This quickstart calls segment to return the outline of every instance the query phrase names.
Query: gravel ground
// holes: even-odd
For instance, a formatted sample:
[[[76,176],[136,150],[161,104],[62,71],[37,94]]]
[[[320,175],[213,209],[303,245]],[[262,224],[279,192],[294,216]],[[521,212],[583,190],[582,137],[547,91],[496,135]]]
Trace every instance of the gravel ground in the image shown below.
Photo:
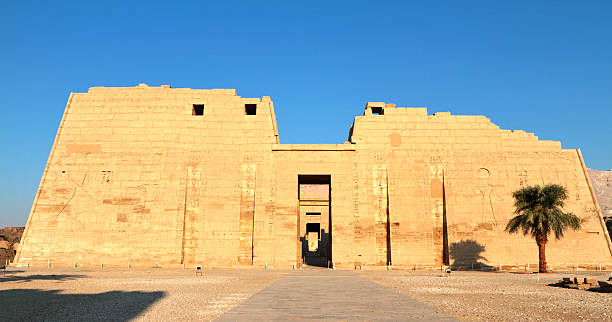
[[[409,272],[393,271],[389,272],[365,271],[361,275],[435,307],[445,313],[456,317],[461,320],[547,320],[585,320],[612,321],[612,293],[600,293],[547,286],[547,284],[554,283],[564,277],[590,277],[600,280],[606,280],[610,274],[605,272],[570,272],[558,274],[528,274],[480,272],[452,272],[449,278],[438,272]]]
[[[193,270],[147,269],[61,270],[63,269],[46,269],[10,270],[4,275],[0,272],[0,321],[61,320],[88,321],[102,320],[113,321],[133,319],[146,321],[189,320],[209,320],[214,319],[274,281],[283,273],[278,271],[265,271],[243,270],[239,272],[228,270],[204,271],[203,277],[196,277]]]
[[[151,269],[76,269],[51,269],[8,270],[5,275],[0,274],[0,321],[60,320],[89,321],[101,320],[112,321],[133,319],[150,321],[173,320],[210,320],[218,317],[290,271],[260,270],[222,270],[204,271],[204,277],[196,277],[193,270]],[[527,274],[472,272],[453,272],[449,278],[438,272],[371,271],[361,271],[361,275],[435,307],[439,310],[462,320],[587,320],[612,321],[612,293],[598,293],[545,286],[564,277],[590,277],[603,281],[611,273],[585,272],[570,272],[563,274]]]

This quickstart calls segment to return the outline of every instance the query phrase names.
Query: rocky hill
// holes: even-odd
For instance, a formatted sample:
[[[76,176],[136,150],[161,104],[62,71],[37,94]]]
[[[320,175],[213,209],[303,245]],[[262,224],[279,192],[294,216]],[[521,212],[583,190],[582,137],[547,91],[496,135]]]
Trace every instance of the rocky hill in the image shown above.
[[[604,217],[606,217],[606,222],[609,231],[612,236],[612,170],[605,171],[590,169],[588,169],[589,176],[594,190]]]
[[[596,170],[592,169],[588,169],[589,176],[592,184],[604,217],[612,217],[612,170],[604,171]]]

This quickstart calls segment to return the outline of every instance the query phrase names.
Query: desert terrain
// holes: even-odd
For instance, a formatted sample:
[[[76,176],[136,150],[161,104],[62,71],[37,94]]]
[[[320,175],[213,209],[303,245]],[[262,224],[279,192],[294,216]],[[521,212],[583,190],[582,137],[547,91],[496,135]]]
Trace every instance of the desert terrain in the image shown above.
[[[453,272],[448,276],[438,272],[364,272],[365,276],[381,284],[435,307],[440,311],[464,321],[483,320],[533,320],[542,320],[546,321],[559,320],[572,320],[612,321],[612,293],[600,293],[547,286],[558,281],[563,277],[589,277],[604,281],[610,276],[610,272],[577,271],[545,274],[523,274],[508,272]]]
[[[9,269],[5,275],[0,275],[0,305],[3,321],[44,320],[148,320],[210,320],[220,317],[226,312],[284,276],[294,277],[304,275],[304,270],[277,271],[273,270],[220,270],[204,271],[201,277],[192,270],[152,269],[49,269]],[[603,321],[612,319],[612,293],[601,293],[552,287],[546,285],[557,281],[564,276],[592,277],[601,280],[607,279],[609,272],[572,272],[557,274],[529,274],[481,272],[452,272],[450,277],[439,272],[411,271],[369,271],[353,272],[346,276],[348,272],[320,269],[314,277],[322,282],[321,290],[335,285],[323,285],[326,278],[344,277],[349,284],[354,279],[368,279],[412,298],[441,312],[461,320],[592,320]],[[347,298],[356,297],[368,297],[368,294],[346,294]],[[313,295],[309,306],[317,307],[317,297]],[[270,303],[270,309],[274,310],[275,303]],[[384,312],[380,312],[380,318],[384,320]],[[375,310],[376,302],[370,306]]]

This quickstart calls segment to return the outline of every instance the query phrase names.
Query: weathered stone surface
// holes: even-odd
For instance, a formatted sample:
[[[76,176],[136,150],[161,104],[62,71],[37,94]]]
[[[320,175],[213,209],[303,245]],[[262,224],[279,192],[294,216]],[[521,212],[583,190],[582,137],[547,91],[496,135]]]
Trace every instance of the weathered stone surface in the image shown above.
[[[220,317],[217,321],[255,321],[322,320],[367,321],[381,320],[398,321],[457,321],[452,317],[441,313],[429,305],[417,301],[412,298],[352,273],[344,272],[342,275],[336,272],[324,271],[319,272],[306,270],[294,272],[283,276],[265,289],[230,310]],[[334,285],[326,289],[322,289],[324,285]]]
[[[592,185],[596,195],[604,217],[612,217],[612,170],[603,171],[599,170],[592,169],[588,169],[588,173],[591,180]]]
[[[604,171],[596,170],[592,169],[588,169],[588,173],[596,196],[604,218],[609,234],[612,234],[612,170]]]
[[[598,291],[602,287],[597,288],[598,282],[595,278],[589,278],[575,277],[573,278],[564,278],[556,283],[548,284],[550,286],[560,287],[573,289],[588,290],[593,290]],[[600,285],[603,282],[599,282]]]
[[[529,184],[558,183],[567,187],[570,195],[566,208],[587,220],[581,232],[568,232],[562,241],[551,240],[547,247],[548,262],[556,268],[578,265],[612,265],[610,240],[593,197],[580,151],[561,148],[560,142],[542,141],[529,132],[502,130],[483,116],[457,116],[446,113],[427,114],[426,108],[400,108],[380,102],[367,102],[364,114],[355,118],[346,144],[280,144],[271,98],[242,98],[233,90],[205,90],[142,86],[127,88],[93,87],[86,93],[71,94],[54,143],[32,209],[16,260],[20,266],[179,266],[230,267],[245,266],[287,268],[300,266],[303,261],[322,266],[335,264],[336,268],[375,267],[439,268],[443,265],[494,268],[538,263],[537,247],[530,237],[506,234],[504,227],[513,214],[512,191]]]

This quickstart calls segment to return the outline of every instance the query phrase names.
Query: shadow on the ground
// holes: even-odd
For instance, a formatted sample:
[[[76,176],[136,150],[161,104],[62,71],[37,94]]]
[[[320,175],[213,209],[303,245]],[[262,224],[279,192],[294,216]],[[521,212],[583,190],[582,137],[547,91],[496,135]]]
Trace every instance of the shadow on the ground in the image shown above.
[[[487,270],[492,268],[491,266],[484,263],[481,260],[487,261],[486,257],[479,255],[485,251],[485,246],[474,240],[463,240],[451,244],[450,249],[450,256],[454,262],[450,265],[452,270],[458,270],[481,269]]]
[[[26,275],[22,276],[18,275],[8,275],[8,271],[6,275],[0,275],[0,283],[5,282],[15,282],[13,281],[22,282],[29,282],[35,280],[55,280],[59,281],[68,280],[85,277],[84,275],[64,274],[48,274]],[[10,272],[13,273],[15,272]]]
[[[38,321],[42,320],[57,321],[122,321],[135,318],[154,303],[165,296],[165,292],[146,292],[136,291],[130,292],[116,291],[94,294],[60,294],[58,290],[20,289],[0,290],[0,305],[2,309],[1,320],[6,321]]]
[[[612,293],[612,289],[608,288],[597,287],[594,287],[587,289],[587,291],[601,293]]]

